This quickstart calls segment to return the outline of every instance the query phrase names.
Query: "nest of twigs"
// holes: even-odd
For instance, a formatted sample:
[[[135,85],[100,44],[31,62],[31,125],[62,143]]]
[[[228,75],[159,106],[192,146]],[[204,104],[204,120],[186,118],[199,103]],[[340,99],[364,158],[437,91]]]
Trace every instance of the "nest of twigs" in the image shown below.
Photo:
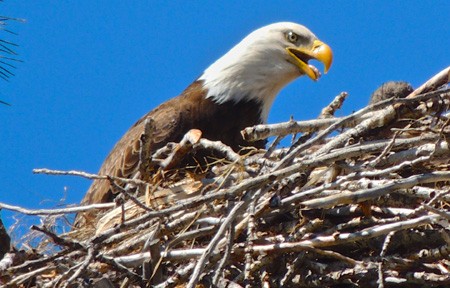
[[[342,92],[315,120],[255,126],[247,129],[242,134],[248,139],[262,139],[276,135],[275,143],[266,151],[254,151],[246,155],[238,155],[220,143],[199,139],[192,145],[218,149],[227,156],[210,167],[208,173],[193,177],[172,177],[155,185],[135,183],[144,187],[142,195],[131,195],[125,190],[115,203],[42,211],[20,210],[24,213],[50,216],[83,211],[96,211],[95,225],[78,228],[64,234],[55,232],[54,227],[40,226],[31,228],[45,236],[38,248],[26,251],[11,251],[0,263],[0,283],[22,287],[211,287],[441,287],[450,285],[450,240],[449,227],[450,171],[449,120],[450,90],[446,86],[450,78],[450,66],[432,78],[405,98],[380,101],[342,118],[334,117],[334,111],[342,105],[346,95]],[[276,148],[276,143],[285,136],[299,133],[300,137],[289,148]],[[72,171],[67,172],[39,170],[38,173],[69,174],[92,178],[116,179]],[[50,253],[49,244],[59,248]]]

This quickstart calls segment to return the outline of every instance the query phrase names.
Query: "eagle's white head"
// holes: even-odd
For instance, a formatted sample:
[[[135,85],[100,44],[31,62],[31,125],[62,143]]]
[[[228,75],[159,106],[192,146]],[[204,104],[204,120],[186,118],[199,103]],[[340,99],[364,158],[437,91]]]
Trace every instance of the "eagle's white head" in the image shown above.
[[[276,96],[283,87],[299,76],[306,75],[316,81],[320,76],[319,70],[307,62],[311,59],[315,59],[325,64],[324,72],[327,72],[332,62],[332,52],[329,46],[322,42],[307,28],[299,24],[288,22],[281,22],[265,26],[251,33],[223,56],[206,69],[199,79],[203,81],[203,86],[207,91],[207,97],[218,103],[223,103],[229,101],[239,102],[249,100],[258,100],[261,104],[261,121],[266,122],[269,111]]]

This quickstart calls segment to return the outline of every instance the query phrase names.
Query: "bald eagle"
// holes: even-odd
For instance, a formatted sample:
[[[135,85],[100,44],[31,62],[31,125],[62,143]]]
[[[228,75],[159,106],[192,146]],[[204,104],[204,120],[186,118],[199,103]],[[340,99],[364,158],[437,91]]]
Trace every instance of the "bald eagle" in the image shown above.
[[[320,73],[318,69],[307,62],[313,58],[324,64],[324,73],[328,71],[332,62],[332,52],[329,46],[322,42],[307,28],[296,23],[282,22],[269,25],[256,30],[249,35],[206,69],[201,76],[197,79],[178,96],[160,105],[137,121],[119,141],[114,147],[99,170],[99,174],[130,178],[136,177],[140,159],[140,137],[144,132],[146,119],[153,119],[153,128],[151,134],[148,155],[170,142],[179,142],[185,133],[191,129],[201,129],[203,137],[212,140],[219,140],[238,152],[242,147],[251,146],[264,149],[265,141],[248,142],[243,139],[240,133],[244,128],[266,122],[271,107],[275,97],[283,87],[298,77],[306,75],[313,80],[318,80]],[[114,197],[109,181],[95,179],[82,201],[82,204],[99,203],[112,201]]]

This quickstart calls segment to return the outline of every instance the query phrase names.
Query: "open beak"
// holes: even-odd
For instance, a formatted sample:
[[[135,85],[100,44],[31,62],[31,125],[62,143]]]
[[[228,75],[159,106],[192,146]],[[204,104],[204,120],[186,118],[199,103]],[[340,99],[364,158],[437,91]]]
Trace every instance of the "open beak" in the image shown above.
[[[294,47],[290,47],[286,48],[289,55],[292,56],[294,64],[305,74],[315,81],[319,79],[321,75],[318,69],[312,65],[307,63],[311,59],[318,60],[324,64],[324,73],[326,74],[331,66],[333,58],[333,54],[331,49],[328,45],[324,43],[319,40],[315,40],[311,49],[300,48]]]

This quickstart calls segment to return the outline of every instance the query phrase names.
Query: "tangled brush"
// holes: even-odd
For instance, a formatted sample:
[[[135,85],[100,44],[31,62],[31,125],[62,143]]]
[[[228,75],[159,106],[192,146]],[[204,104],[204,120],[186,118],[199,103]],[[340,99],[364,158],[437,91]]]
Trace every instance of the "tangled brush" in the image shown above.
[[[325,108],[317,119],[250,127],[241,132],[244,138],[254,140],[276,137],[273,143],[267,150],[238,155],[221,143],[199,138],[190,132],[182,142],[166,147],[170,158],[180,148],[195,149],[202,147],[220,150],[226,157],[208,166],[209,173],[187,176],[176,171],[156,184],[136,182],[130,184],[143,187],[137,196],[123,189],[117,202],[46,210],[29,210],[0,203],[1,208],[51,219],[73,213],[95,211],[95,224],[59,234],[52,224],[31,227],[32,232],[44,236],[37,248],[24,251],[12,250],[0,262],[0,283],[17,287],[290,287],[396,287],[441,287],[450,285],[450,239],[449,228],[450,172],[449,120],[450,89],[446,86],[450,79],[450,66],[415,90],[402,84],[383,87],[375,93],[369,106],[344,117],[335,117],[333,113],[343,105],[347,93],[341,93]],[[77,176],[114,182],[125,180],[81,172],[38,169],[36,173]],[[299,135],[289,148],[277,148],[280,139],[292,134]],[[42,223],[59,223],[55,220]]]

